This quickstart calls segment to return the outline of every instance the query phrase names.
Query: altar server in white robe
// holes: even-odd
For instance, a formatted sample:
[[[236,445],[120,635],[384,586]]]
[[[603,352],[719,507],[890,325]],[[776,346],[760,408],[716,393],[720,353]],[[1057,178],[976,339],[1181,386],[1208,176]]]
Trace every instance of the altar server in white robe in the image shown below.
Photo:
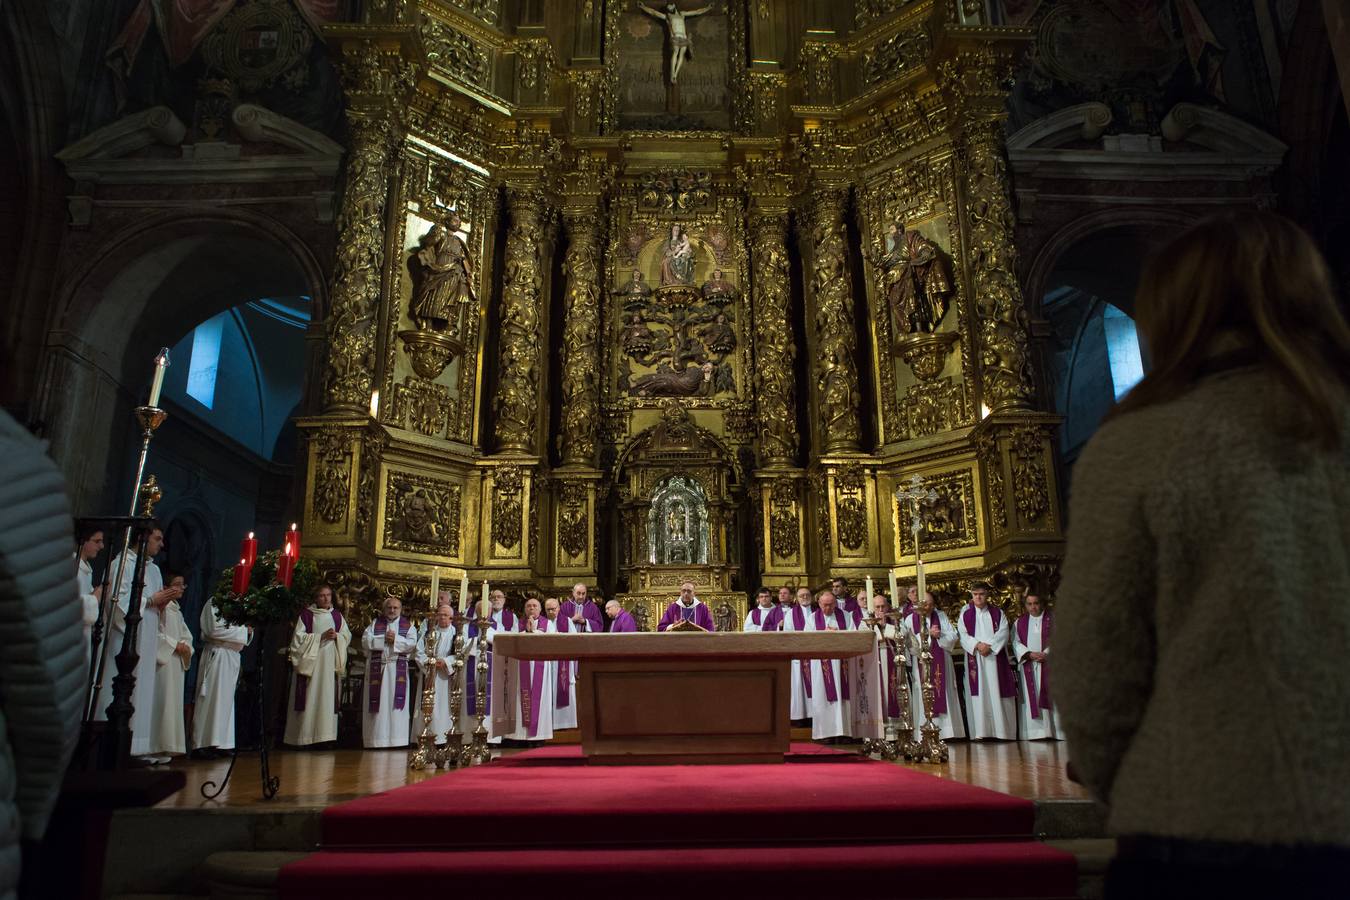
[[[157,649],[155,692],[155,713],[152,725],[152,755],[183,756],[186,752],[186,742],[184,708],[184,682],[193,654],[193,637],[185,622],[177,601],[170,601],[161,612]],[[171,576],[168,585],[185,591],[185,579],[181,576]]]
[[[852,736],[854,716],[852,706],[854,673],[856,669],[850,661],[813,659],[809,661],[811,677],[808,705],[812,722],[812,738],[817,740],[834,737]],[[856,630],[858,618],[839,607],[832,591],[825,590],[816,597],[817,609],[806,617],[806,631],[839,631]]]
[[[1053,614],[1043,610],[1040,595],[1029,591],[1024,600],[1025,614],[1014,623],[1012,639],[1021,674],[1019,690],[1019,733],[1022,739],[1031,740],[1047,739],[1062,740],[1063,736],[1057,709],[1051,698],[1048,665],[1053,627]]]
[[[924,645],[932,648],[933,679],[935,688],[933,720],[943,739],[964,738],[966,733],[960,705],[959,690],[951,654],[958,642],[957,632],[944,613],[936,609],[932,593],[925,591],[923,599],[917,602],[917,607],[905,620],[907,627]],[[910,667],[912,720],[914,727],[914,740],[922,739],[921,727],[925,721],[923,701],[921,669],[917,653]]]
[[[992,739],[1012,740],[1016,738],[1014,677],[1006,653],[1010,630],[1007,618],[1001,610],[989,603],[990,587],[981,583],[972,588],[970,603],[958,618],[957,629],[966,658],[966,677],[963,681],[970,737],[975,740]]]
[[[168,762],[168,757],[151,753],[160,611],[167,603],[180,597],[182,591],[164,587],[161,572],[152,559],[163,548],[163,531],[157,526],[153,526],[148,538],[143,588],[141,596],[141,620],[137,634],[138,661],[134,671],[136,679],[132,699],[134,710],[131,720],[131,754],[151,762]],[[117,671],[115,657],[121,648],[126,628],[125,620],[137,562],[137,553],[129,548],[122,571],[122,577],[115,593],[116,599],[106,637],[109,642],[106,652],[101,652],[104,662],[101,687],[95,710],[95,720],[107,720],[106,709],[112,701],[112,683]],[[118,571],[119,561],[115,558],[111,563],[114,580]]]
[[[743,625],[743,631],[749,633],[757,633],[766,630],[765,625],[776,608],[772,594],[768,588],[761,588],[756,595],[756,603],[750,610]]]
[[[305,746],[335,741],[337,737],[341,677],[345,674],[351,634],[347,623],[339,610],[333,608],[333,592],[330,586],[322,584],[315,589],[310,606],[301,611],[287,652],[294,669],[288,700],[288,714],[284,743],[294,746]]]
[[[577,669],[577,662],[573,660],[562,660],[555,663],[556,686],[554,702],[553,725],[555,730],[578,728],[577,715],[577,693],[576,689]],[[544,618],[547,624],[546,631],[561,633],[573,633],[577,627],[575,622],[561,613],[564,606],[554,598],[547,598],[544,603]]]
[[[877,648],[876,653],[880,670],[881,691],[885,717],[897,720],[901,716],[896,681],[897,677],[909,677],[903,669],[897,676],[895,661],[896,655],[891,643],[897,639],[897,626],[891,618],[891,603],[885,595],[875,594],[871,600],[871,610],[875,622],[874,629],[877,635]]]
[[[469,644],[469,654],[466,662],[465,687],[461,724],[465,734],[471,734],[477,725],[477,686],[478,672],[477,665],[480,648],[488,654],[488,682],[485,695],[487,699],[484,724],[488,731],[490,743],[500,743],[501,735],[494,732],[492,715],[492,685],[496,668],[493,661],[492,642],[497,631],[516,632],[521,630],[520,617],[507,607],[505,593],[499,590],[492,590],[489,595],[492,611],[486,634],[480,636],[476,618],[472,618],[466,628],[466,633]]]
[[[517,660],[494,654],[500,661],[503,675],[510,668],[514,677],[495,679],[492,686],[493,696],[492,716],[495,731],[506,738],[525,741],[542,741],[552,738],[554,725],[553,717],[556,687],[556,662],[543,660]],[[527,633],[557,633],[557,624],[543,616],[540,601],[531,597],[526,601],[521,631]]]
[[[435,678],[435,692],[431,726],[437,745],[444,745],[446,733],[450,731],[453,719],[450,705],[452,680],[455,668],[453,649],[456,632],[453,607],[448,601],[448,595],[443,591],[440,596],[447,599],[438,605],[433,623],[424,623],[418,640],[417,659],[424,678]],[[434,646],[428,649],[429,637],[434,630]]]
[[[411,714],[408,700],[411,686],[409,666],[417,647],[418,634],[410,619],[401,614],[401,599],[391,595],[383,603],[383,616],[376,618],[363,634],[362,644],[367,656],[367,668],[363,714],[363,747],[368,748],[390,748],[407,747],[409,743]]]
[[[193,721],[193,747],[197,750],[232,750],[235,746],[235,693],[241,666],[241,651],[252,639],[251,629],[244,625],[229,625],[219,615],[213,601],[208,600],[202,611],[199,621],[203,647],[198,670],[198,683]]]
[[[87,527],[78,535],[77,556],[78,560],[77,575],[82,606],[82,616],[85,666],[87,671],[91,663],[91,641],[92,629],[97,620],[103,587],[93,585],[93,573],[91,561],[102,552],[105,540],[103,530]]]

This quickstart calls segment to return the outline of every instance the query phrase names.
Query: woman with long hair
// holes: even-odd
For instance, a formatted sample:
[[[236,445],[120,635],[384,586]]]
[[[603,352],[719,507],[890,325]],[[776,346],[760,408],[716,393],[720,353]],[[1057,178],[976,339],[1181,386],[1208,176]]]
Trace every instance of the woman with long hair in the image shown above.
[[[1255,211],[1202,221],[1163,247],[1145,266],[1137,299],[1137,324],[1151,357],[1151,370],[1106,420],[1075,466],[1068,547],[1060,591],[1053,677],[1077,776],[1110,807],[1110,827],[1122,840],[1107,882],[1108,897],[1166,896],[1202,877],[1211,896],[1300,896],[1308,889],[1336,883],[1350,862],[1350,456],[1350,327],[1333,291],[1329,270],[1307,234],[1285,218]]]

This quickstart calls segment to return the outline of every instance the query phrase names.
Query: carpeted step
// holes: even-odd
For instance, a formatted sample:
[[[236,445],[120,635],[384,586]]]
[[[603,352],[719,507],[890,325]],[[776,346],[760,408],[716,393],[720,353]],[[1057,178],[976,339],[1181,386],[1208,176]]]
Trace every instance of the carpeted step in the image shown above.
[[[444,774],[419,783],[330,807],[323,814],[322,845],[327,848],[465,849],[475,847],[552,848],[565,835],[570,846],[666,847],[771,844],[779,847],[858,838],[876,842],[1023,839],[1033,836],[1034,803],[886,763],[842,755],[774,765],[632,766],[532,766],[498,763]]]
[[[1074,856],[1033,841],[826,845],[786,848],[577,849],[560,844],[556,832],[549,849],[398,852],[323,851],[284,867],[278,883],[281,900],[328,900],[340,896],[407,896],[412,892],[433,896],[450,889],[460,895],[477,890],[484,895],[514,897],[545,891],[554,896],[689,898],[691,891],[705,891],[704,896],[815,897],[855,895],[919,898],[1072,898],[1077,888]]]

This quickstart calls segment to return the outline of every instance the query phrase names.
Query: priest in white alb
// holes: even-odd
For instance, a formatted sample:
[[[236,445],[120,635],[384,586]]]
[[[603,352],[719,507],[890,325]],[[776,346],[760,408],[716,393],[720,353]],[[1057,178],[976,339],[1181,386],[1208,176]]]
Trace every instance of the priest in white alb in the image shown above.
[[[811,659],[809,663],[811,676],[808,708],[812,723],[812,738],[816,740],[853,735],[853,681],[850,677],[856,670],[852,660],[826,659]],[[820,632],[857,630],[858,618],[839,607],[833,592],[826,590],[817,595],[815,611],[806,616],[806,631]]]
[[[715,631],[715,625],[710,611],[707,606],[695,596],[695,587],[692,581],[684,581],[681,586],[679,598],[669,605],[658,624],[657,631],[664,632],[681,621],[691,623],[706,631]]]
[[[104,547],[104,535],[102,530],[96,527],[83,526],[77,535],[77,579],[81,597],[85,663],[87,671],[91,664],[91,644],[92,628],[97,622],[103,587],[93,585],[93,571],[91,561],[101,553]]]
[[[898,631],[895,622],[891,620],[891,604],[884,594],[875,594],[871,599],[871,609],[877,635],[877,652],[885,717],[893,719],[900,719],[899,691],[897,685],[897,678],[908,678],[908,673],[902,669],[897,675],[895,645],[897,635],[904,633]]]
[[[186,743],[184,707],[184,682],[193,654],[193,638],[184,620],[178,602],[171,599],[161,611],[156,657],[155,696],[155,713],[152,725],[151,754],[158,756],[182,756],[187,752]],[[169,578],[169,587],[177,589],[180,593],[185,590],[185,578],[179,574]]]
[[[749,611],[742,628],[743,632],[752,633],[758,633],[766,630],[765,625],[776,608],[772,594],[767,587],[758,591],[755,604]]]
[[[219,615],[213,601],[208,600],[202,611],[199,622],[203,647],[198,670],[198,682],[193,719],[193,748],[200,751],[229,750],[235,748],[235,693],[241,666],[241,651],[252,639],[251,629],[244,625],[229,625]]]
[[[1057,710],[1051,698],[1048,666],[1053,628],[1053,613],[1043,610],[1040,595],[1030,590],[1023,600],[1025,612],[1014,624],[1012,639],[1021,674],[1019,693],[1019,722],[1021,738],[1028,740],[1050,739],[1063,740],[1063,735]]]
[[[471,618],[466,630],[469,652],[466,662],[464,702],[462,713],[461,726],[465,734],[471,734],[477,728],[478,678],[478,661],[480,651],[486,654],[488,666],[488,682],[485,688],[486,697],[484,726],[488,730],[490,743],[500,743],[502,736],[494,731],[492,714],[492,686],[497,668],[492,650],[493,637],[498,631],[517,632],[521,630],[520,618],[507,607],[505,593],[499,590],[491,590],[489,594],[491,613],[486,633],[480,635],[476,616]]]
[[[341,612],[333,607],[334,596],[331,586],[321,584],[314,590],[310,605],[300,612],[288,650],[293,672],[288,699],[288,713],[284,742],[292,746],[305,746],[336,741],[337,735],[341,677],[345,673],[351,636],[349,628]]]
[[[424,678],[434,678],[434,697],[431,727],[437,745],[444,745],[447,733],[452,729],[451,688],[456,666],[454,647],[456,632],[453,608],[449,601],[449,592],[439,592],[440,601],[433,620],[424,624],[418,639],[417,660]],[[430,641],[434,631],[434,644]]]
[[[144,570],[141,598],[141,618],[136,637],[138,660],[134,670],[135,682],[131,699],[134,709],[131,719],[131,754],[152,763],[168,762],[168,756],[152,754],[155,684],[159,638],[160,611],[170,601],[179,599],[182,590],[165,587],[161,572],[152,559],[163,547],[163,530],[156,525],[151,527],[147,540],[147,559]],[[110,563],[114,583],[120,566],[122,578],[116,586],[110,626],[105,635],[107,646],[100,654],[103,658],[101,685],[94,716],[97,721],[107,720],[106,711],[113,699],[112,684],[117,672],[115,657],[120,652],[126,629],[126,620],[137,561],[136,550],[128,549],[125,554],[125,565],[120,565],[121,554]]]
[[[777,607],[770,613],[762,631],[775,631],[801,632],[806,630],[807,617],[813,614],[813,597],[809,588],[799,588],[796,592],[794,604],[791,589],[785,586],[779,589]],[[790,720],[801,721],[810,717],[811,679],[810,661],[793,659],[790,664]]]
[[[556,662],[547,660],[517,660],[494,654],[500,661],[503,675],[509,668],[513,677],[494,678],[492,714],[494,732],[508,739],[524,741],[542,741],[552,738],[554,702],[556,687]],[[542,605],[538,599],[531,598],[526,601],[521,629],[522,633],[543,633],[556,632],[556,622],[551,622],[542,615]]]
[[[978,583],[971,589],[971,602],[958,617],[957,629],[966,657],[966,677],[963,684],[970,737],[975,740],[986,739],[1012,740],[1016,738],[1016,723],[1014,705],[1016,692],[1013,675],[1006,653],[1010,630],[1007,618],[1002,611],[988,601],[992,589],[986,583]]]
[[[363,634],[362,644],[367,657],[366,687],[363,715],[363,747],[368,748],[408,747],[410,733],[410,708],[408,702],[410,686],[409,669],[410,659],[416,653],[418,635],[410,620],[401,614],[401,600],[393,595],[386,597],[383,606],[383,615],[375,619]]]
[[[577,700],[576,683],[578,666],[575,660],[562,660],[555,663],[556,686],[554,704],[553,725],[555,730],[577,728]],[[560,605],[556,598],[547,598],[544,603],[545,632],[574,633],[576,623],[561,613],[566,604]]]
[[[933,721],[943,739],[962,738],[966,736],[952,654],[958,642],[957,632],[944,613],[936,609],[932,592],[925,591],[923,598],[917,602],[916,608],[903,620],[922,645],[931,648],[934,691]],[[917,650],[910,670],[912,719],[914,727],[914,740],[922,739],[921,727],[925,721],[923,698],[923,680]]]

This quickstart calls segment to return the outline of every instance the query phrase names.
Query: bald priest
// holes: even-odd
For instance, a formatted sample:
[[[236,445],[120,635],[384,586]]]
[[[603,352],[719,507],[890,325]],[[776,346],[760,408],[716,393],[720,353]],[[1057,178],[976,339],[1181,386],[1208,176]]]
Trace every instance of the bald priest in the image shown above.
[[[685,581],[681,586],[679,598],[670,604],[658,624],[657,632],[663,632],[680,622],[690,622],[706,631],[715,631],[715,625],[710,611],[707,606],[694,595],[694,584],[690,581]]]

